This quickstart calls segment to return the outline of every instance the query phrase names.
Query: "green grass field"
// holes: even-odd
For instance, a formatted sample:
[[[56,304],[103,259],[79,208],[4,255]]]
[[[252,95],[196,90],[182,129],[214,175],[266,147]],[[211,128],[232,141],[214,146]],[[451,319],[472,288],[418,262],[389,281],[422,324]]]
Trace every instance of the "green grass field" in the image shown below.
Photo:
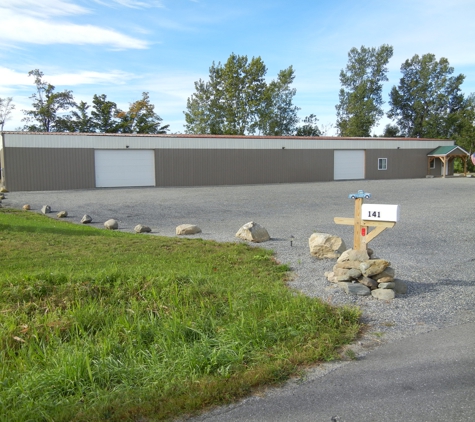
[[[241,244],[224,244],[196,239],[169,238],[113,232],[69,223],[29,212],[0,209],[0,409],[2,421],[149,421],[168,420],[240,398],[263,385],[276,384],[297,373],[303,366],[336,358],[340,347],[354,340],[360,328],[358,310],[354,308],[338,308],[295,292],[287,286],[288,268],[275,262],[270,251]]]

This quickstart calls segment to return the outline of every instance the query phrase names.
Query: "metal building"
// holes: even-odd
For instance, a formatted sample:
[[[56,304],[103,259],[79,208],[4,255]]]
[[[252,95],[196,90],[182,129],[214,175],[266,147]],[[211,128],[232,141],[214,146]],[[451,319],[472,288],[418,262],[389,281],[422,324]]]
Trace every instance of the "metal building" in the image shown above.
[[[215,136],[211,135],[146,135],[9,132],[2,132],[1,137],[0,156],[2,185],[11,191],[32,191],[86,189],[108,187],[153,186],[194,186],[307,182],[358,179],[381,179],[422,178],[428,175],[439,176],[443,170],[440,160],[432,160],[428,169],[428,153],[439,147],[454,146],[454,141],[434,139],[310,137]],[[450,174],[453,169],[453,164],[444,170]]]

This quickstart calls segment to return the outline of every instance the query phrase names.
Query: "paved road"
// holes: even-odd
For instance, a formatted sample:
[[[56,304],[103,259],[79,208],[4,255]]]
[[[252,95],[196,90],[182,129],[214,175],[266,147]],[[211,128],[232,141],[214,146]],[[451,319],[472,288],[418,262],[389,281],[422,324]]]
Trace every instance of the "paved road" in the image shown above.
[[[379,347],[364,357],[341,366],[322,377],[288,388],[275,389],[265,396],[250,398],[237,405],[222,408],[192,420],[211,422],[324,422],[393,422],[397,421],[412,422],[460,422],[475,421],[475,322],[430,332]]]

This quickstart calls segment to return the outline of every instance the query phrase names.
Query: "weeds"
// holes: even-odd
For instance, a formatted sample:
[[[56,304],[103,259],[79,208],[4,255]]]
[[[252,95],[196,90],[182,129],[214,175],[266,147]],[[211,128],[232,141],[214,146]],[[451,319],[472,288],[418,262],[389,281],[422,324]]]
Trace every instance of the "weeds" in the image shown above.
[[[354,339],[359,329],[359,311],[352,308],[338,308],[289,290],[285,283],[288,267],[277,264],[269,251],[238,244],[221,244],[206,241],[131,235],[69,224],[31,213],[0,210],[2,264],[0,268],[0,386],[1,420],[70,421],[135,420],[141,417],[150,420],[164,420],[241,397],[260,385],[279,383],[298,371],[299,366],[338,357],[338,348]]]

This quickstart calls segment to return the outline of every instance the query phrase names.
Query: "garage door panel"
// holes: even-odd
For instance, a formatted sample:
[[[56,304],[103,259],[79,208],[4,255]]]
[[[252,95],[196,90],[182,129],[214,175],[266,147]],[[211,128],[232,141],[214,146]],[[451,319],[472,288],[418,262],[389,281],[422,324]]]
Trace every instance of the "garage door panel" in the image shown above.
[[[365,150],[334,150],[334,180],[350,180],[365,179]]]
[[[96,187],[123,187],[146,186],[155,186],[155,167],[154,152],[151,150],[95,150],[95,157]]]

